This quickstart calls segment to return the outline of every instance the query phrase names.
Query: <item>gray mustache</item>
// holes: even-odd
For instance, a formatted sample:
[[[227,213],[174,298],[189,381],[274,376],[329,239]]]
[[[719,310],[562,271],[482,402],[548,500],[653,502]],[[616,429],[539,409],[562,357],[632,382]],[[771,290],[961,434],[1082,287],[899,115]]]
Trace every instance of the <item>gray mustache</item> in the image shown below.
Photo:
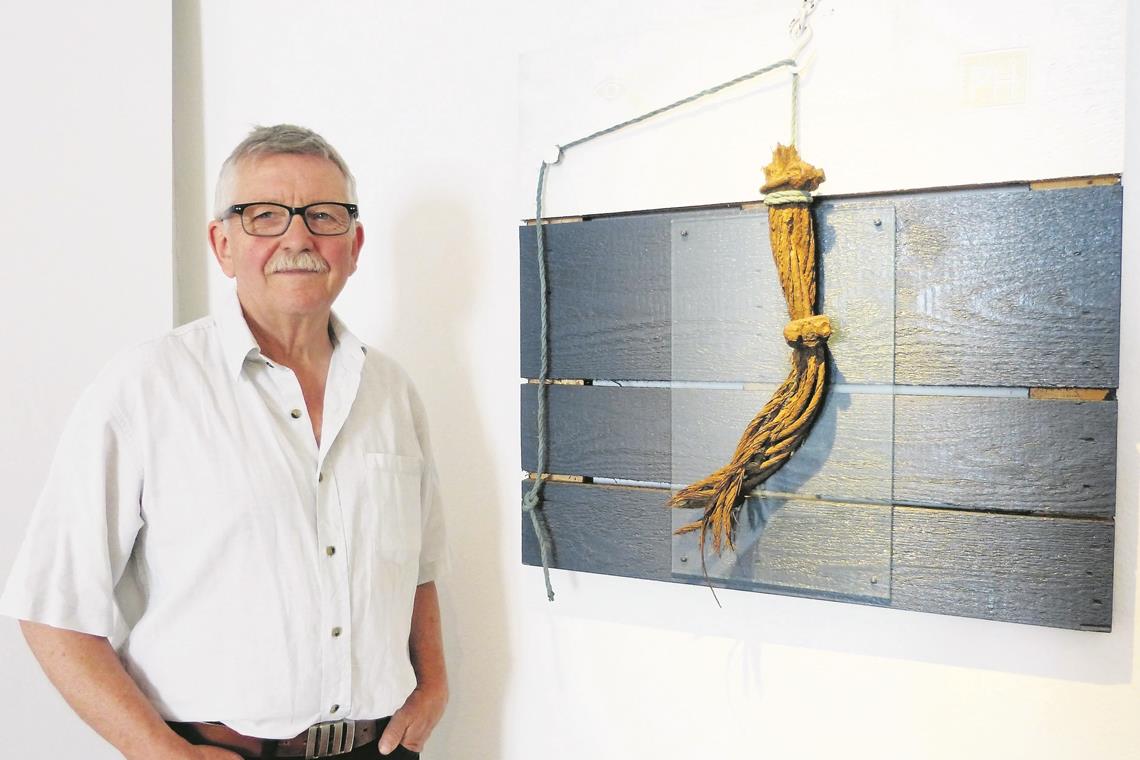
[[[324,260],[313,254],[305,251],[299,251],[280,254],[271,260],[265,267],[266,274],[271,274],[283,271],[297,270],[324,273],[329,271],[329,266]]]

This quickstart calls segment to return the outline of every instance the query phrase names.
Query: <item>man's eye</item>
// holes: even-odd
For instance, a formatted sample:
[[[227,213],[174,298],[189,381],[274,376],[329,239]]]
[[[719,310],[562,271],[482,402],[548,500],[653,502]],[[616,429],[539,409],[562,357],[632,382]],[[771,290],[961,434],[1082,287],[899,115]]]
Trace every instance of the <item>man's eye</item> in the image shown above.
[[[331,219],[331,215],[327,212],[318,211],[310,213],[309,218],[315,221],[327,221]]]

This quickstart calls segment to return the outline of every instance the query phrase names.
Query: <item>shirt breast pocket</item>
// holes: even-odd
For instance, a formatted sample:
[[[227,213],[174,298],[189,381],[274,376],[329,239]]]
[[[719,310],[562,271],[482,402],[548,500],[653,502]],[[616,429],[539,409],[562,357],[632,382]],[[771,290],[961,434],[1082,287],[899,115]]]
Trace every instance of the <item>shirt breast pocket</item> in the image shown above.
[[[408,562],[418,558],[421,545],[421,480],[423,472],[423,463],[420,457],[385,453],[366,453],[365,458],[366,483],[371,507],[375,511],[376,529],[379,534],[377,549],[384,558],[397,563]]]

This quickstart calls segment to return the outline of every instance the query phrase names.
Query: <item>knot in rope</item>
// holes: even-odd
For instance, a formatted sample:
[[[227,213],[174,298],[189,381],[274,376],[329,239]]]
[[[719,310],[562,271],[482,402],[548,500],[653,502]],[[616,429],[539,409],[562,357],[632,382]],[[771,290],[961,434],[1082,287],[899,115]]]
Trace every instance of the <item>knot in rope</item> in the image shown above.
[[[537,492],[537,489],[532,489],[523,496],[522,507],[525,512],[530,512],[540,505],[540,498]]]
[[[767,205],[772,206],[785,205],[795,203],[812,203],[813,197],[810,192],[798,189],[783,189],[767,193],[763,198],[763,202]]]
[[[827,341],[832,332],[829,318],[825,315],[815,315],[793,320],[786,325],[783,331],[784,338],[788,344],[794,348],[804,347],[814,348]]]

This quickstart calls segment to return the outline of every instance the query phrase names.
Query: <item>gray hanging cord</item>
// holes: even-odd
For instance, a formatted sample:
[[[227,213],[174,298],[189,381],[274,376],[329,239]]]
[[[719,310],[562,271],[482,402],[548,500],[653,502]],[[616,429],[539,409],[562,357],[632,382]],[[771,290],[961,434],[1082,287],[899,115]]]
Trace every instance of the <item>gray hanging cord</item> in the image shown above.
[[[523,498],[523,510],[529,514],[539,545],[548,600],[553,602],[554,594],[549,575],[551,540],[547,526],[538,514],[548,459],[547,418],[546,406],[549,374],[548,290],[544,236],[544,228],[541,217],[543,193],[548,164],[544,161],[540,167],[536,197],[536,231],[540,296],[540,370],[537,388],[537,418],[538,458],[534,482]]]
[[[550,161],[543,161],[540,167],[537,186],[535,219],[540,297],[540,372],[536,387],[537,399],[537,465],[533,484],[522,500],[522,510],[529,514],[539,545],[548,600],[553,602],[554,596],[549,573],[552,545],[548,527],[538,514],[545,480],[549,449],[547,433],[547,398],[549,382],[549,339],[548,316],[549,296],[548,292],[543,207],[543,196],[548,167],[558,163],[567,150],[741,83],[786,66],[793,67],[792,82],[792,143],[795,144],[797,125],[798,75],[795,71],[796,61],[792,58],[786,58],[641,115],[557,147],[556,156]]]

